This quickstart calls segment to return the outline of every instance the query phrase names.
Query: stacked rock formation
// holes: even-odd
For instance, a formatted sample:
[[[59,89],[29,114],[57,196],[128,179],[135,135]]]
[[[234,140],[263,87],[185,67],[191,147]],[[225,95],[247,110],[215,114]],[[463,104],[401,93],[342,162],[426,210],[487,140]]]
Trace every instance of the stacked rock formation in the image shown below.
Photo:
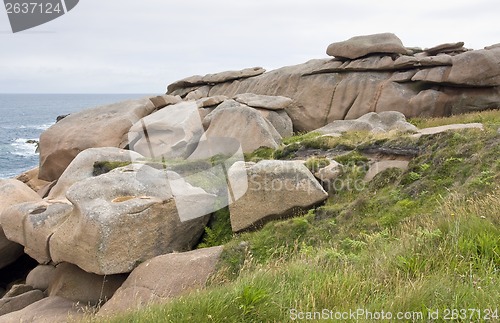
[[[331,44],[326,52],[334,59],[317,59],[301,64],[282,68],[262,74],[250,76],[246,74],[235,80],[237,73],[231,78],[213,78],[205,81],[203,77],[197,77],[198,82],[188,82],[189,78],[174,83],[168,86],[168,93],[185,97],[190,93],[201,88],[210,96],[223,95],[230,97],[244,93],[285,96],[294,100],[286,110],[292,120],[295,131],[309,131],[321,127],[335,120],[354,119],[370,112],[399,111],[408,117],[421,116],[440,116],[496,108],[500,99],[500,46],[492,46],[479,50],[469,50],[463,47],[463,42],[444,44],[427,49],[405,47],[397,36],[389,33],[355,37],[346,41]]]
[[[64,320],[81,314],[75,304],[95,306],[112,299],[104,306],[102,316],[154,302],[160,302],[183,293],[185,289],[201,288],[215,268],[223,247],[194,250],[213,212],[228,205],[233,232],[254,230],[268,221],[289,216],[323,202],[329,196],[322,185],[333,180],[342,173],[342,166],[331,158],[328,166],[312,172],[300,161],[263,160],[257,163],[245,162],[243,156],[262,147],[279,148],[283,139],[292,135],[294,131],[314,131],[326,136],[338,136],[347,131],[365,131],[375,133],[395,131],[420,136],[455,128],[418,130],[406,121],[405,116],[443,116],[455,113],[498,108],[500,100],[500,45],[478,50],[467,50],[462,42],[439,45],[428,49],[408,48],[394,35],[389,33],[357,37],[330,45],[326,53],[334,58],[318,59],[268,72],[259,67],[186,78],[168,86],[168,94],[97,107],[66,116],[42,134],[40,141],[40,167],[21,175],[18,179],[0,180],[0,270],[7,269],[27,254],[39,265],[30,264],[25,284],[13,284],[15,278],[0,286],[0,321]],[[377,160],[369,173],[371,179],[384,167],[407,167],[408,160],[386,162]],[[454,127],[477,127],[482,125],[462,125]]]

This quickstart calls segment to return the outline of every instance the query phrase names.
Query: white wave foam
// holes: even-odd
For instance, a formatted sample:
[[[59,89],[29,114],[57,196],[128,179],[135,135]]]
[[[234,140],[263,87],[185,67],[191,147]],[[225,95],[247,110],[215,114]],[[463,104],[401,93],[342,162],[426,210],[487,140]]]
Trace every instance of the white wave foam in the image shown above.
[[[47,130],[51,125],[52,127],[53,123],[48,123],[44,124],[28,125],[10,126],[2,126],[3,129],[10,130],[20,129],[24,129],[43,130],[41,131]]]
[[[30,126],[31,128],[41,130],[46,130],[54,124],[52,123],[48,123],[46,124],[36,125]]]
[[[21,129],[31,129],[42,130],[46,130],[51,126],[54,124],[50,123],[46,123],[44,124],[38,124],[32,125],[34,124],[28,125],[22,125],[16,128]]]
[[[28,157],[36,155],[36,150],[37,146],[36,143],[29,143],[27,142],[33,140],[37,141],[39,140],[35,138],[33,139],[19,138],[14,141],[11,145],[13,148],[12,154],[15,155],[19,156]]]

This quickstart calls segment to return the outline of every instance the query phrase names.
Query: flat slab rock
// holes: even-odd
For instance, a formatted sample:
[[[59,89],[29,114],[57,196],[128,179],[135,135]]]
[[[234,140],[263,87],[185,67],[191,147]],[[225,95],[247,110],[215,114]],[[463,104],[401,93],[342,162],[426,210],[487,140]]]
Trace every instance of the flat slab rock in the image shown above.
[[[287,108],[293,101],[292,99],[286,97],[280,96],[275,96],[261,95],[250,93],[237,94],[233,99],[238,102],[244,104],[251,107],[272,110],[282,110]]]
[[[370,181],[378,174],[390,168],[398,168],[404,170],[408,169],[409,161],[401,160],[383,160],[377,162],[370,166],[370,167],[364,178],[365,181]]]
[[[255,67],[251,68],[247,68],[242,70],[234,71],[228,71],[212,74],[208,74],[204,76],[197,75],[182,79],[171,84],[167,88],[167,93],[169,94],[174,93],[175,90],[197,86],[221,83],[233,80],[255,76],[265,73],[265,69],[261,67]]]
[[[337,120],[321,128],[313,130],[322,134],[337,134],[354,131],[367,131],[377,133],[381,133],[395,130],[403,132],[413,132],[417,131],[417,128],[411,124],[407,122],[405,117],[402,113],[394,111],[387,111],[378,113],[373,112],[366,114],[355,120]]]
[[[10,323],[25,322],[47,323],[62,322],[71,322],[76,321],[84,316],[84,307],[80,304],[76,304],[69,300],[59,297],[47,297],[32,304],[20,310],[1,316],[0,317],[0,322]]]
[[[466,129],[476,129],[483,130],[484,128],[483,124],[479,123],[471,123],[467,124],[454,124],[442,126],[425,128],[418,130],[418,132],[411,136],[417,138],[422,136],[423,135],[431,135],[441,133],[447,131],[459,130]]]
[[[446,43],[435,46],[424,50],[428,55],[436,55],[439,53],[445,53],[457,51],[464,51],[465,49],[463,48],[464,44],[464,42],[458,42],[454,43]]]
[[[402,54],[406,54],[408,51],[397,36],[391,33],[380,33],[382,34],[377,34],[353,37],[345,41],[330,44],[327,49],[327,54],[331,56],[352,59],[354,59],[374,53]]]
[[[3,315],[14,312],[22,309],[38,301],[39,301],[45,297],[44,293],[40,290],[32,290],[24,292],[18,295],[12,296],[5,295],[0,301],[0,322],[5,322],[1,320]]]

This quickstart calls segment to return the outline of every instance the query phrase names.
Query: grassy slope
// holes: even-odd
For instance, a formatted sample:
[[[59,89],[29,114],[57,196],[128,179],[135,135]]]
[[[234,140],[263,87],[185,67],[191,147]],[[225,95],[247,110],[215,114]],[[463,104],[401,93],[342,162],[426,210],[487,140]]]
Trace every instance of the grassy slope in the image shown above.
[[[115,322],[283,322],[290,321],[290,309],[305,311],[320,311],[325,308],[337,311],[347,311],[362,308],[370,311],[421,312],[426,318],[429,311],[472,308],[484,310],[499,307],[500,291],[500,134],[496,133],[500,122],[500,110],[441,119],[416,119],[412,121],[420,127],[434,126],[459,122],[484,122],[486,131],[470,130],[440,134],[419,139],[377,137],[355,134],[334,139],[315,139],[313,134],[289,139],[287,144],[325,149],[339,147],[362,148],[368,146],[419,148],[420,152],[405,172],[390,169],[380,174],[360,190],[353,189],[353,185],[331,192],[326,205],[294,218],[270,223],[260,231],[233,236],[227,243],[218,273],[212,278],[206,289],[175,300],[167,305],[152,307],[109,320]],[[346,166],[342,183],[354,183],[364,176],[363,158],[357,153],[352,153],[337,160]],[[217,244],[218,240],[228,241],[227,211],[218,213],[218,220],[205,239],[205,246]],[[261,151],[248,158],[257,159],[270,156],[282,157],[283,148],[279,152]],[[481,321],[476,317],[459,321]]]

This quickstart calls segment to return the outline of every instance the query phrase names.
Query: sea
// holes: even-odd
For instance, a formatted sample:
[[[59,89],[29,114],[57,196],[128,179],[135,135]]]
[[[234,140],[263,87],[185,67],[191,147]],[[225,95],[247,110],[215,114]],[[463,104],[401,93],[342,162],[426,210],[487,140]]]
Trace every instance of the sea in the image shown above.
[[[54,124],[58,116],[70,114],[84,109],[131,99],[141,98],[152,94],[0,94],[0,179],[11,178],[38,166],[39,162],[39,156],[37,152],[37,143],[42,132]]]

